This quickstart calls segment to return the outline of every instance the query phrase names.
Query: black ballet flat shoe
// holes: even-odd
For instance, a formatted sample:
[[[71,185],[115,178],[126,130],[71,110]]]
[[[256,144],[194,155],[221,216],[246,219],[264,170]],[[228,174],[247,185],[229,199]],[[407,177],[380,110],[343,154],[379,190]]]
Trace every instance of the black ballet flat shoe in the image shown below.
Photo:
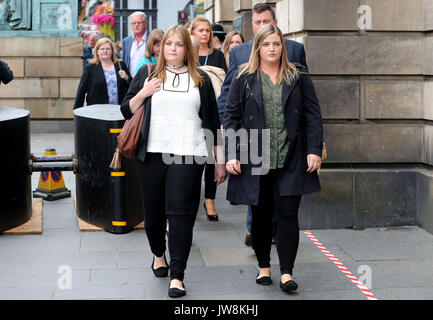
[[[289,292],[297,290],[298,286],[298,285],[294,280],[290,280],[286,282],[283,284],[280,280],[280,288],[282,291]]]
[[[186,290],[182,290],[178,288],[170,288],[170,284],[169,283],[168,296],[172,298],[176,298],[181,297],[186,295]],[[185,289],[185,287],[183,283],[182,284],[183,289]]]
[[[151,268],[153,272],[156,277],[166,277],[168,276],[168,272],[169,270],[168,266],[163,267],[165,266],[163,266],[156,269],[153,268],[154,264],[155,257],[153,257],[153,261],[151,267]],[[168,265],[167,262],[165,255],[164,253],[164,259],[166,264]]]
[[[204,202],[203,204],[205,211],[207,217],[209,221],[219,221],[218,215],[217,214],[213,215],[209,215],[207,211],[206,205]]]
[[[270,285],[272,284],[272,280],[270,276],[264,276],[260,278],[257,278],[256,276],[256,283],[262,285]],[[257,276],[259,276],[260,273],[259,272]]]

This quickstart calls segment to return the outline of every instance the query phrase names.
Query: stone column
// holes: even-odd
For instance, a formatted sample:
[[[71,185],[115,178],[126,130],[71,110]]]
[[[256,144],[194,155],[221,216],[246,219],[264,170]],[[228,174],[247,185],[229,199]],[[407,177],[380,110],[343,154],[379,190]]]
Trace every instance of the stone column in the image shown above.
[[[230,32],[232,29],[232,25],[234,17],[235,19],[234,5],[233,0],[215,0],[215,23],[221,24],[226,32]]]
[[[213,0],[204,0],[204,4],[205,16],[211,23],[214,23],[215,21],[215,1]]]
[[[235,29],[243,34],[245,41],[249,41],[253,38],[253,34],[251,24],[251,19],[252,15],[251,11],[252,7],[252,0],[234,0],[234,10],[237,14],[233,22],[233,29]]]
[[[275,3],[279,26],[287,37],[304,43],[309,70],[314,80],[324,119],[324,135],[328,151],[328,158],[320,175],[323,191],[304,198],[300,222],[304,228],[357,228],[419,224],[429,232],[433,232],[433,126],[433,35],[433,1],[427,0],[320,0],[282,0]]]

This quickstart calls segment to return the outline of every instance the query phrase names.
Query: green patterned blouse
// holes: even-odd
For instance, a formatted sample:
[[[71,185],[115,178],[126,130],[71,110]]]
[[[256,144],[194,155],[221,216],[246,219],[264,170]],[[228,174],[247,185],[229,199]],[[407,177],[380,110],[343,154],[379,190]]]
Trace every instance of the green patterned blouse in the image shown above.
[[[267,148],[263,148],[265,158],[266,160],[266,153],[269,152],[270,165],[268,169],[282,168],[288,152],[289,147],[288,144],[287,132],[285,126],[284,115],[282,103],[282,94],[283,84],[277,85],[279,84],[274,85],[267,73],[261,72],[263,99],[264,121],[264,129],[270,129],[270,146]]]

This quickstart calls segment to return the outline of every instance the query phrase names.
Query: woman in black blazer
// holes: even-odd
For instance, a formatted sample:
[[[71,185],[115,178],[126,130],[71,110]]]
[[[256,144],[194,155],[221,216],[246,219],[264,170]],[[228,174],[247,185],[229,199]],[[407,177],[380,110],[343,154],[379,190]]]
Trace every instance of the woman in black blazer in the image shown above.
[[[128,89],[131,77],[127,67],[125,63],[117,58],[114,48],[113,42],[107,38],[101,38],[96,44],[94,50],[95,56],[85,68],[78,87],[74,105],[74,109],[84,106],[84,99],[88,105],[99,104],[121,104]]]
[[[226,169],[230,173],[226,199],[235,204],[251,205],[252,215],[252,239],[259,267],[259,273],[256,278],[256,284],[271,284],[270,265],[270,254],[272,239],[272,212],[275,207],[278,215],[276,241],[281,273],[280,288],[284,291],[296,290],[298,286],[291,276],[299,242],[298,210],[302,194],[320,191],[320,185],[317,172],[321,165],[323,134],[321,112],[312,82],[304,66],[290,63],[287,59],[283,36],[277,26],[269,24],[262,27],[255,36],[252,53],[248,63],[241,68],[231,85],[223,119],[226,143]]]

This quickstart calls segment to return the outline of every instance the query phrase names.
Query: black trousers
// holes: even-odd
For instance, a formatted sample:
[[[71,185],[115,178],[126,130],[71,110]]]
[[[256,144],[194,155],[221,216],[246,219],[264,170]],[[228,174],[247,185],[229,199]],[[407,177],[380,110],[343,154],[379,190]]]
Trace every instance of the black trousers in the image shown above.
[[[251,230],[252,238],[254,242],[254,249],[258,262],[259,268],[266,268],[270,267],[270,254],[272,243],[273,212],[276,211],[276,244],[279,260],[281,274],[292,274],[299,244],[299,235],[298,212],[301,196],[279,196],[278,175],[279,169],[269,170],[269,173],[260,177],[260,186],[259,201],[257,206],[251,205],[252,217]]]
[[[213,164],[206,164],[205,167],[205,180],[204,178],[205,183],[204,198],[207,199],[215,199],[216,194],[217,186],[216,182],[214,181],[215,173],[215,165]]]
[[[170,256],[169,266],[171,279],[183,280],[193,236],[193,227],[199,206],[201,186],[201,179],[203,172],[204,164],[185,164],[185,157],[182,157],[183,164],[166,164],[161,153],[148,153],[144,162],[137,160],[137,164],[145,214],[144,218],[145,230],[152,253],[156,256],[161,257],[166,249],[165,233],[167,218],[169,223],[169,233],[168,244]]]

